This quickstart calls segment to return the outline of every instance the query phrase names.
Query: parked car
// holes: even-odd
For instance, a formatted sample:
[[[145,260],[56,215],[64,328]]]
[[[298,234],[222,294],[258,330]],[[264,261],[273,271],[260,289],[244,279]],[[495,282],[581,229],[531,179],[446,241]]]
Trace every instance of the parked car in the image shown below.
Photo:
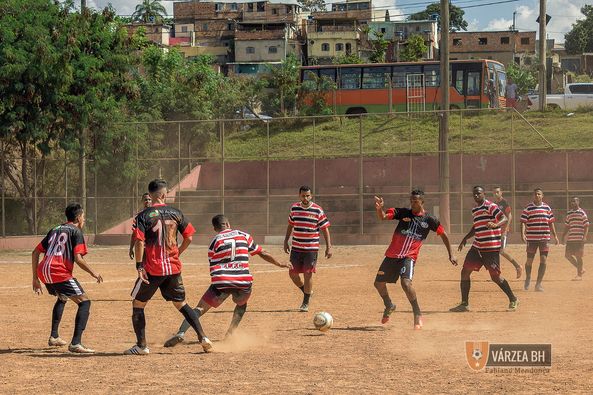
[[[593,83],[574,83],[566,85],[564,94],[551,94],[546,96],[546,101],[547,107],[552,109],[573,110],[577,109],[579,107],[593,107]],[[528,104],[530,109],[537,109],[539,106],[539,95],[528,95]]]
[[[258,114],[253,111],[249,108],[245,107],[241,109],[236,111],[237,114],[239,118],[243,119],[252,120],[260,120],[266,123],[271,121],[272,117],[268,115],[264,114]]]

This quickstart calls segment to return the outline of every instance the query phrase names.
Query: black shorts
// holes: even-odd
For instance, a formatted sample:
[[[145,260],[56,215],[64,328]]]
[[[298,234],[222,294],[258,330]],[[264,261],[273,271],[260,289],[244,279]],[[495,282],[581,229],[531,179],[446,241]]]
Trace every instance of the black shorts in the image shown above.
[[[160,289],[161,294],[166,301],[172,301],[181,302],[185,300],[185,291],[182,278],[180,273],[172,275],[162,276],[154,276],[147,273],[149,284],[145,283],[138,278],[131,293],[133,299],[143,302],[149,301],[155,293],[157,289]]]
[[[375,282],[396,283],[399,278],[413,280],[414,267],[415,261],[411,258],[395,258],[385,257],[376,275]]]
[[[492,277],[497,277],[501,275],[500,260],[499,251],[481,251],[474,247],[471,247],[466,256],[463,267],[469,269],[473,271],[479,271],[483,265],[488,271]]]
[[[318,251],[303,251],[291,250],[290,257],[290,261],[294,268],[290,270],[290,273],[316,273],[316,263],[318,255]]]
[[[584,241],[567,241],[566,243],[566,247],[565,254],[573,256],[582,258],[584,254]]]
[[[59,297],[61,299],[67,298],[73,296],[79,296],[85,293],[82,287],[79,283],[75,277],[64,282],[48,284],[45,284],[47,290],[49,294]]]
[[[215,285],[211,285],[201,298],[203,300],[209,305],[214,308],[218,307],[231,295],[234,303],[240,306],[245,305],[251,296],[252,288],[251,286],[244,288],[227,288],[221,289]]]

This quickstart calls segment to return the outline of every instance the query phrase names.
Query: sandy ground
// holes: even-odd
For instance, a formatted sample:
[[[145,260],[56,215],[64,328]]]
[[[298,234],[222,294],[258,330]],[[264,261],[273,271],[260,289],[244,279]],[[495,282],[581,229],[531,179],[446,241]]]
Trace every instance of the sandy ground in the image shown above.
[[[82,341],[99,352],[93,356],[71,355],[64,349],[47,348],[53,298],[47,295],[35,296],[30,289],[30,251],[12,251],[0,253],[0,393],[61,393],[77,391],[96,393],[334,393],[593,393],[593,317],[593,248],[587,248],[586,268],[590,271],[582,282],[573,282],[574,270],[563,257],[564,247],[552,247],[544,293],[524,291],[510,263],[503,263],[503,270],[521,301],[518,312],[505,312],[508,302],[504,294],[490,281],[486,270],[474,274],[470,299],[472,313],[449,313],[448,309],[459,302],[459,269],[448,264],[443,246],[424,246],[417,264],[414,281],[426,323],[422,331],[413,331],[411,309],[399,285],[389,288],[399,309],[387,325],[381,325],[382,302],[371,286],[385,247],[335,247],[334,258],[320,261],[310,313],[298,313],[302,295],[291,283],[286,272],[257,258],[251,259],[255,279],[254,292],[240,330],[231,341],[222,341],[234,307],[230,300],[201,320],[217,351],[209,355],[202,352],[193,333],[188,334],[188,342],[168,350],[161,345],[177,329],[181,315],[158,295],[147,306],[147,333],[151,355],[142,357],[122,356],[122,351],[134,344],[129,295],[136,274],[125,247],[91,247],[88,259],[106,279],[100,286],[79,269],[75,272],[93,301],[90,320]],[[486,340],[493,343],[552,343],[553,363],[550,373],[489,373],[472,371],[466,363],[465,341]],[[195,305],[209,284],[205,247],[191,247],[183,258],[185,265],[183,273],[189,302]],[[331,331],[322,333],[314,329],[312,323],[314,311],[329,311],[336,321]],[[60,328],[62,337],[70,340],[76,308],[69,302]],[[523,245],[508,248],[514,256],[524,260]],[[269,247],[270,251],[286,259],[278,247]]]

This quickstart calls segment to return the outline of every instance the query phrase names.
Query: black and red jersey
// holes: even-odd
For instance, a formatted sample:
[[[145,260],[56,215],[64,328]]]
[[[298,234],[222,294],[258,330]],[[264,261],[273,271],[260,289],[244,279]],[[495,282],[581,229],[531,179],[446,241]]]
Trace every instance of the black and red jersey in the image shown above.
[[[507,218],[508,219],[509,218],[509,214],[512,212],[511,207],[506,199],[502,198],[500,201],[496,202],[495,203]],[[506,230],[510,225],[511,224],[507,222],[501,226],[501,231],[504,233]]]
[[[134,231],[134,236],[137,240],[144,241],[145,245],[144,264],[145,270],[150,274],[156,276],[163,276],[181,273],[181,263],[179,259],[179,251],[177,241],[177,233],[179,232],[185,238],[192,236],[195,232],[194,227],[186,219],[181,211],[173,207],[168,206],[164,204],[156,204],[145,209],[137,215],[135,220],[136,224]]]
[[[68,223],[57,226],[50,230],[41,242],[35,247],[39,252],[44,253],[44,257],[37,269],[37,274],[39,278],[44,284],[48,284],[64,282],[71,279],[76,254],[86,255],[87,249],[82,230],[69,221]]]
[[[390,208],[385,212],[388,218],[394,220],[398,220],[399,222],[394,232],[391,243],[384,255],[390,258],[411,258],[416,260],[423,241],[432,230],[439,235],[444,234],[444,229],[437,218],[423,211],[415,215],[410,208]]]

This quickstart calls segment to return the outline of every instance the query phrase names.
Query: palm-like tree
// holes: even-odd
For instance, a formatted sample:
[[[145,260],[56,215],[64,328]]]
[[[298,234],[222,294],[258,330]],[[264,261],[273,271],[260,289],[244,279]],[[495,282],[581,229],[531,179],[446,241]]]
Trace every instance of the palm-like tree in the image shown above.
[[[145,22],[146,23],[150,22],[151,17],[154,17],[154,22],[160,22],[167,14],[165,7],[157,0],[144,0],[136,6],[135,11],[132,16],[135,21]]]

